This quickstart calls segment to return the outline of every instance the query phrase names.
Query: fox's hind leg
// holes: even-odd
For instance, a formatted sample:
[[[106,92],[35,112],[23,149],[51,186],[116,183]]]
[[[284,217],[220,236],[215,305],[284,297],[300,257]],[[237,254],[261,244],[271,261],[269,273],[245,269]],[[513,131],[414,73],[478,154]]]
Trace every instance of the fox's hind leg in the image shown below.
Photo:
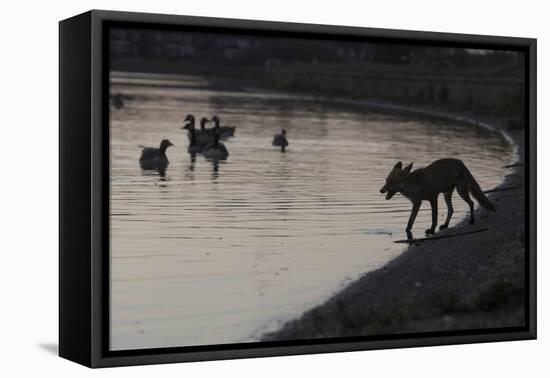
[[[432,223],[430,228],[425,231],[426,234],[434,234],[437,223],[438,210],[438,206],[437,195],[435,198],[430,200],[430,202],[432,213]]]
[[[456,189],[461,198],[467,203],[470,209],[470,224],[474,224],[475,223],[474,214],[474,204],[469,195],[466,185],[460,184],[462,185],[457,185]]]
[[[443,225],[440,226],[440,230],[443,230],[448,228],[449,223],[454,211],[452,204],[452,190],[451,192],[445,193],[444,192],[444,197],[447,207],[448,210],[446,219]]]

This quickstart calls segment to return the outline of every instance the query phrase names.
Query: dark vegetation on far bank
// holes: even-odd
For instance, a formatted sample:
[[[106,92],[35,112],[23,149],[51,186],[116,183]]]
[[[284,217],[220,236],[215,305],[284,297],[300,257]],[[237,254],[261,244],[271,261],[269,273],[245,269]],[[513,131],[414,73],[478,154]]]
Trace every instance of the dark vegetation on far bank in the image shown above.
[[[524,104],[524,55],[518,52],[482,50],[364,42],[312,40],[288,38],[266,38],[253,36],[143,30],[116,29],[112,31],[110,43],[111,70],[122,71],[193,75],[203,76],[209,79],[213,87],[220,88],[224,87],[241,89],[254,88],[295,93],[305,93],[389,102],[403,105],[435,106],[446,111],[466,111],[493,117],[505,117],[517,127],[522,127]]]

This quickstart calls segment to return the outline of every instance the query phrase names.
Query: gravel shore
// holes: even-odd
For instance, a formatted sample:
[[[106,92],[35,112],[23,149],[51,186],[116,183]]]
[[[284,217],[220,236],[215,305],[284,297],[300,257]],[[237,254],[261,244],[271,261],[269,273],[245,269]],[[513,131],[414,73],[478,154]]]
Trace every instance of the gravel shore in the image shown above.
[[[524,129],[507,130],[507,124],[494,120],[486,122],[473,121],[469,122],[499,130],[506,130],[506,135],[517,147],[519,161],[509,168],[510,172],[498,190],[487,194],[497,207],[496,213],[490,213],[482,209],[476,209],[476,225],[469,225],[466,221],[435,235],[440,236],[486,228],[484,232],[413,244],[402,254],[381,268],[366,274],[322,304],[306,312],[298,319],[286,323],[278,331],[264,335],[263,340],[286,340],[419,332],[524,326],[526,320],[525,297],[525,203],[523,158],[524,154]],[[465,117],[448,115],[452,118],[465,120]]]

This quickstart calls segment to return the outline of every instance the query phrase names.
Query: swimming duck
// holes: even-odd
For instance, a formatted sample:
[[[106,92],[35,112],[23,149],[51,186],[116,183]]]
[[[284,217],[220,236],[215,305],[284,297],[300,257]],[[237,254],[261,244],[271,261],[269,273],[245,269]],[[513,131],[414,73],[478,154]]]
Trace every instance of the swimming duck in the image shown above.
[[[161,141],[159,148],[147,147],[143,147],[143,148],[139,162],[142,168],[147,170],[160,169],[164,169],[168,166],[169,162],[166,153],[167,148],[173,145],[169,140],[165,139]]]
[[[229,153],[227,149],[223,143],[219,142],[220,138],[220,134],[219,129],[214,135],[214,141],[206,146],[204,149],[203,154],[205,158],[214,160],[216,162],[222,160],[226,160],[229,155]]]
[[[286,130],[282,128],[281,134],[276,134],[273,139],[272,144],[274,146],[281,147],[281,152],[285,153],[285,148],[289,145],[288,141],[286,137]]]

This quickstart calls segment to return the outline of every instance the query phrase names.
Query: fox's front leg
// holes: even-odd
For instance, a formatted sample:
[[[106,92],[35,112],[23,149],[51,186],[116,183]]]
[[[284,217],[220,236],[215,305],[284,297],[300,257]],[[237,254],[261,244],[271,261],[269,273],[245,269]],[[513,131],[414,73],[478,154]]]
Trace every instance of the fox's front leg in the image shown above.
[[[420,201],[418,202],[414,202],[413,205],[410,216],[407,226],[406,230],[407,236],[408,239],[412,239],[412,235],[411,230],[420,207],[421,203]]]
[[[437,197],[435,199],[431,199],[430,202],[432,213],[432,223],[430,228],[425,231],[426,234],[434,234],[437,223],[438,210],[438,206]]]

